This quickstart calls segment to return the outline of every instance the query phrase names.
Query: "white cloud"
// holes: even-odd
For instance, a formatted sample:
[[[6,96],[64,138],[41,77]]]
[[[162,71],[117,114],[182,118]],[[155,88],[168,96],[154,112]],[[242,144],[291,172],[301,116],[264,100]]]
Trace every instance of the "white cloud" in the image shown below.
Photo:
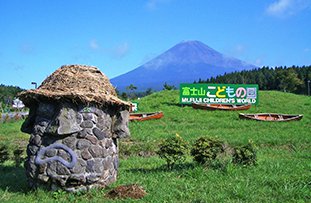
[[[239,55],[244,53],[246,49],[247,48],[243,45],[242,44],[238,44],[238,46],[237,44],[234,51]]]
[[[310,8],[311,4],[311,0],[277,0],[269,5],[266,9],[266,13],[271,16],[280,17],[286,17],[291,16],[303,10]]]
[[[293,0],[278,0],[278,1],[273,3],[268,6],[267,11],[269,14],[274,15],[278,15],[283,13],[291,7],[292,1]]]
[[[172,0],[147,0],[146,4],[146,8],[150,10],[154,10],[158,8],[159,5],[170,2]]]
[[[92,39],[89,44],[89,47],[93,50],[97,50],[101,47],[100,46],[96,40],[94,39]]]
[[[244,55],[247,51],[247,47],[245,45],[241,44],[237,44],[232,47],[228,47],[226,51],[224,53],[231,57],[240,57]]]
[[[125,56],[129,51],[129,46],[127,42],[120,44],[115,47],[113,51],[114,56],[119,57],[117,58],[121,58]]]
[[[32,45],[28,43],[24,43],[20,45],[20,52],[23,54],[31,54],[33,53],[35,49],[34,49],[33,45]]]
[[[88,46],[91,52],[92,51],[96,51],[97,54],[105,55],[114,58],[121,58],[125,56],[129,51],[129,45],[127,42],[119,43],[115,45],[109,45],[111,46],[105,45],[106,46],[101,46],[96,39],[92,39],[91,41],[90,39]],[[84,59],[89,58],[89,54],[91,53],[85,54],[81,54],[81,53],[74,56],[77,59]]]
[[[140,65],[144,64],[155,58],[158,54],[154,53],[150,53],[146,55],[145,55],[139,64]]]
[[[263,62],[262,59],[259,58],[255,60],[254,65],[259,66],[259,67],[262,66]]]

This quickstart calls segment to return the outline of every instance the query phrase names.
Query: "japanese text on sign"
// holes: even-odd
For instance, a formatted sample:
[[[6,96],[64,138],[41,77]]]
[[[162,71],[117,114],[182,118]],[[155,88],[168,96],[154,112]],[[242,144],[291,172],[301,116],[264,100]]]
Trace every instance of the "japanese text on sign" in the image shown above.
[[[199,83],[201,84],[180,84],[180,104],[202,103],[223,104],[233,104],[237,105],[250,104],[254,105],[258,104],[258,85],[250,84],[205,84]]]

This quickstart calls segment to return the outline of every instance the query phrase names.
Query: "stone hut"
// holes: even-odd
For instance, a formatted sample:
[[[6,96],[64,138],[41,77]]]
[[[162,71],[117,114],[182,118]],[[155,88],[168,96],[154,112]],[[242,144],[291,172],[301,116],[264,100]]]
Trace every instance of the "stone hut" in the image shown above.
[[[117,98],[115,90],[108,79],[100,70],[95,67],[82,65],[64,65],[44,80],[39,88],[26,91],[21,93],[19,97],[30,110],[29,115],[23,124],[21,130],[24,132],[31,134],[27,150],[27,159],[25,163],[26,174],[31,188],[43,187],[52,190],[63,189],[67,191],[77,191],[86,190],[96,187],[104,187],[112,182],[116,181],[118,166],[118,138],[129,137],[128,121],[130,104]]]

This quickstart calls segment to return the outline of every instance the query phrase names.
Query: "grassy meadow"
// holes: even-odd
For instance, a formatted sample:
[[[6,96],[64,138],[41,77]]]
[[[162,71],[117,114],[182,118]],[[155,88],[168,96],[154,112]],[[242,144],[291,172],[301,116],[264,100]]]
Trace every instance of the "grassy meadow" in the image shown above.
[[[260,122],[248,120],[240,120],[237,112],[195,110],[188,106],[182,107],[178,105],[179,91],[162,91],[140,99],[138,108],[141,112],[158,111],[163,111],[165,116],[161,119],[142,122],[130,122],[131,137],[120,141],[120,166],[117,182],[104,189],[97,189],[84,193],[71,194],[60,191],[50,192],[42,190],[30,191],[27,186],[23,166],[15,167],[12,161],[7,161],[0,166],[0,202],[190,202],[196,203],[211,202],[310,202],[311,196],[311,97],[273,91],[260,91],[259,98],[259,105],[243,112],[252,113],[269,112],[274,113],[305,114],[301,121],[279,123],[273,122]],[[166,169],[166,162],[158,157],[155,153],[158,149],[158,144],[164,139],[174,136],[178,134],[191,145],[199,137],[215,137],[232,145],[242,145],[251,140],[256,144],[258,165],[249,167],[244,167],[228,164],[225,170],[220,170],[204,167],[194,163],[189,156],[185,163],[177,166],[171,170]],[[20,132],[21,121],[13,123],[6,123],[0,124],[0,144],[6,144],[11,151],[18,146],[26,146],[29,135]],[[141,200],[122,199],[109,200],[104,196],[108,191],[117,186],[134,183],[141,185],[148,194]]]

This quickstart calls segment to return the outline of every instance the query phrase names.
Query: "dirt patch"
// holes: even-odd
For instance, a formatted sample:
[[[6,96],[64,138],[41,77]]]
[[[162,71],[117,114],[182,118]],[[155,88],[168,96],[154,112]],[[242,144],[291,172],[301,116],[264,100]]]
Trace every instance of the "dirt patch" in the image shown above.
[[[126,198],[139,199],[143,198],[147,193],[145,191],[142,187],[136,184],[132,184],[128,185],[122,185],[115,188],[107,193],[106,196],[107,197],[111,199],[121,198],[124,199]]]

